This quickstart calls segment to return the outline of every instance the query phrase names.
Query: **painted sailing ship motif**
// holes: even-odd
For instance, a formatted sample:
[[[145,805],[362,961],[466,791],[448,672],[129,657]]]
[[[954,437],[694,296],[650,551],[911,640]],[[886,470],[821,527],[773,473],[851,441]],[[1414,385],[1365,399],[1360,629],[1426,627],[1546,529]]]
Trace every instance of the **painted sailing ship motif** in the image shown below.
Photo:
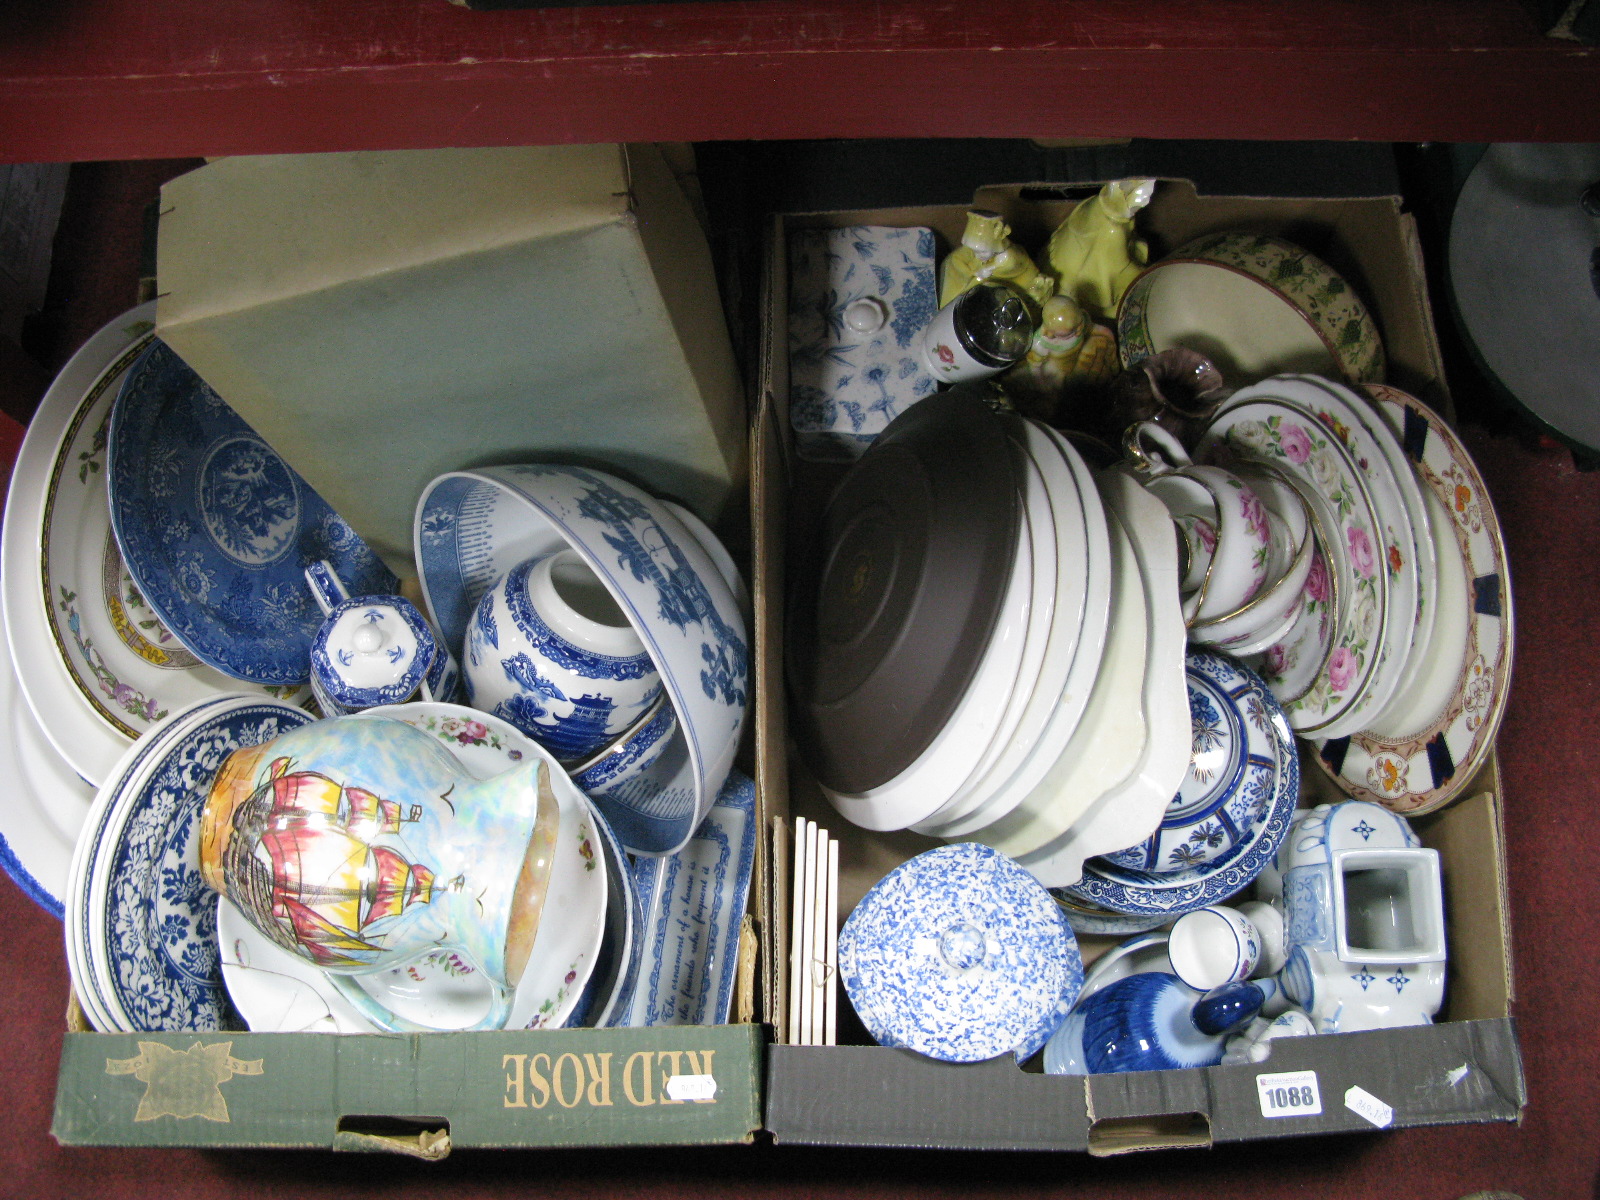
[[[227,851],[229,876],[238,882],[233,899],[253,912],[259,926],[287,949],[298,950],[323,967],[365,966],[385,952],[384,931],[390,920],[434,899],[435,873],[394,846],[376,842],[387,835],[398,841],[405,825],[422,819],[420,804],[406,809],[396,802],[314,771],[294,771],[292,759],[282,756],[269,764],[266,781],[235,811]]]

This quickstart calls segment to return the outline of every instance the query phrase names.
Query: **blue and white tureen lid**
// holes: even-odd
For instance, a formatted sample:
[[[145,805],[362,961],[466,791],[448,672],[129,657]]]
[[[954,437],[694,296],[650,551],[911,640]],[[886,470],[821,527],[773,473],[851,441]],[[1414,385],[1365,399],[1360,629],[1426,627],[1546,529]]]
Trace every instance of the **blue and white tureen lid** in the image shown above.
[[[944,1061],[980,1061],[1042,1045],[1041,1029],[1052,1029],[1073,1005],[1082,984],[1082,963],[1074,934],[1046,889],[1006,856],[976,843],[959,843],[924,852],[889,873],[865,895],[845,923],[839,938],[840,972],[845,991],[869,1032],[880,1044],[910,1049]]]
[[[331,610],[311,645],[311,666],[314,685],[343,709],[357,709],[400,703],[410,698],[420,687],[438,656],[437,642],[422,613],[409,601],[399,595],[374,595],[345,600]]]

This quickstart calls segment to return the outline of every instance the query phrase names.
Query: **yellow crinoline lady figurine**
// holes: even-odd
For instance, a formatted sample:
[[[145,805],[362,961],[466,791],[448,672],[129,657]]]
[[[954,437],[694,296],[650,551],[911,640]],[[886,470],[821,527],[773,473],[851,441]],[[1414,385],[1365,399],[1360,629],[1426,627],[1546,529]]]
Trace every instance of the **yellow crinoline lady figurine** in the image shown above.
[[[1108,327],[1095,323],[1069,295],[1056,295],[1044,303],[1042,321],[1024,361],[1003,377],[1003,387],[1020,411],[1046,421],[1063,418],[1062,399],[1074,394],[1098,390],[1115,377],[1120,366],[1114,336]]]
[[[939,304],[941,308],[980,282],[1002,283],[1017,293],[1028,307],[1029,315],[1037,321],[1041,306],[1055,291],[1054,281],[1041,272],[1027,253],[1010,240],[1010,228],[998,214],[985,210],[969,210],[961,242],[941,263]]]
[[[1078,204],[1047,242],[1045,267],[1060,293],[1069,295],[1096,319],[1113,319],[1121,296],[1147,262],[1148,246],[1134,234],[1134,217],[1152,198],[1155,186],[1154,179],[1128,179],[1107,183],[1098,194]]]

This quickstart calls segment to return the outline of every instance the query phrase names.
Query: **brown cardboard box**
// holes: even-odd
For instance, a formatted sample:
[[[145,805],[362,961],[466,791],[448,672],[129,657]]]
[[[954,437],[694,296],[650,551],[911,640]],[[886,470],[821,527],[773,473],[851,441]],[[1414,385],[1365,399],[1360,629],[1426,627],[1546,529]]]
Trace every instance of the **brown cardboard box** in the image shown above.
[[[787,959],[787,835],[792,813],[815,818],[841,840],[840,920],[884,872],[936,842],[909,833],[875,834],[853,827],[830,808],[787,743],[782,658],[786,544],[805,535],[837,473],[797,459],[788,449],[785,236],[791,228],[867,224],[930,226],[947,249],[959,239],[965,208],[949,207],[780,216],[771,232],[765,293],[761,399],[753,467],[758,680],[757,723],[758,777],[772,836],[763,928],[767,1013],[781,1040],[768,1054],[766,1125],[778,1142],[966,1148],[1083,1149],[1102,1154],[1375,1127],[1346,1102],[1357,1087],[1392,1107],[1392,1126],[1516,1119],[1527,1099],[1514,1029],[1497,763],[1492,754],[1459,803],[1415,823],[1424,841],[1444,856],[1450,957],[1445,1008],[1433,1026],[1278,1041],[1266,1063],[1178,1071],[1067,1078],[1026,1071],[1004,1058],[973,1065],[947,1064],[872,1045],[858,1025],[849,1036],[843,999],[838,1047],[783,1046]],[[1202,197],[1182,180],[1164,181],[1141,221],[1157,255],[1205,232],[1236,228],[1278,234],[1321,255],[1367,298],[1385,336],[1391,382],[1450,413],[1414,225],[1395,197],[1332,200]],[[980,190],[974,204],[1003,213],[1023,245],[1040,245],[1077,199],[1093,191],[1011,186]],[[1266,1117],[1256,1077],[1303,1069],[1317,1072],[1322,1111],[1312,1116]],[[1308,761],[1304,776],[1308,804],[1333,794],[1331,781]],[[1104,951],[1110,941],[1084,940],[1086,958]]]

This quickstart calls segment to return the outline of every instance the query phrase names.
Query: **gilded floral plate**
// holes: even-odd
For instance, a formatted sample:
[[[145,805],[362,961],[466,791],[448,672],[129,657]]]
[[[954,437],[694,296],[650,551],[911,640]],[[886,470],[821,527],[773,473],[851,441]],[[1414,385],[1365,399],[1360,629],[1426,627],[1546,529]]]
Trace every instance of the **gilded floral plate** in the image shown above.
[[[1371,687],[1382,657],[1383,626],[1388,607],[1388,578],[1383,566],[1381,525],[1359,469],[1342,444],[1311,412],[1286,400],[1262,398],[1243,402],[1218,415],[1197,444],[1195,458],[1266,463],[1279,469],[1307,502],[1318,524],[1322,550],[1329,559],[1338,612],[1332,648],[1307,690],[1288,695],[1270,651],[1262,663],[1264,679],[1282,704],[1291,726],[1301,734],[1315,733],[1349,713]]]
[[[1492,746],[1509,690],[1512,663],[1513,609],[1506,554],[1497,517],[1472,458],[1440,416],[1406,393],[1384,385],[1367,385],[1426,486],[1439,554],[1441,582],[1435,655],[1410,688],[1383,712],[1385,725],[1320,744],[1316,759],[1351,795],[1411,816],[1431,811],[1456,798],[1476,774]],[[1443,653],[1451,644],[1463,647],[1460,657]]]
[[[115,394],[116,384],[152,334],[155,306],[153,302],[125,313],[92,335],[60,371],[42,399],[24,439],[12,473],[0,543],[0,585],[3,589],[5,626],[20,689],[45,736],[76,773],[97,787],[127,748],[131,735],[118,728],[91,697],[103,695],[92,675],[88,691],[69,666],[45,591],[46,508],[62,479],[76,465],[62,460],[63,444],[80,421],[82,411],[101,396]],[[98,592],[99,569],[91,577]]]

